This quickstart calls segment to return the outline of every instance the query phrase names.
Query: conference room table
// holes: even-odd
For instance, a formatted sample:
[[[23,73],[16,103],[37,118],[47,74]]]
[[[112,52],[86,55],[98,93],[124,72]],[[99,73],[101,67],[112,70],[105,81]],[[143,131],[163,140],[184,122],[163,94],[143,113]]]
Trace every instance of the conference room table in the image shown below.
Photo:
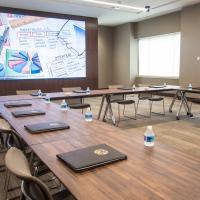
[[[195,88],[191,89],[184,87],[172,85],[168,85],[165,87],[156,88],[150,87],[137,87],[134,89],[130,88],[106,89],[93,90],[89,93],[80,93],[68,92],[66,93],[62,92],[52,93],[48,93],[49,97],[53,100],[73,98],[82,98],[97,97],[102,96],[102,98],[99,110],[97,119],[99,120],[101,116],[102,110],[105,103],[106,101],[106,105],[103,116],[103,122],[105,119],[105,115],[106,117],[107,112],[109,112],[111,119],[112,122],[115,126],[116,124],[115,116],[113,115],[112,106],[110,100],[113,95],[124,95],[135,94],[146,93],[159,94],[163,92],[166,92],[175,91],[175,94],[169,108],[169,112],[172,112],[173,107],[176,100],[180,98],[180,103],[179,108],[176,114],[176,119],[179,120],[180,118],[180,114],[183,104],[186,114],[191,117],[194,115],[191,112],[189,104],[186,95],[188,93],[193,93],[200,94],[200,89]]]
[[[180,112],[183,105],[187,114],[187,115],[192,116],[188,102],[186,97],[186,93],[190,92],[191,93],[200,93],[200,90],[196,89],[190,89],[183,87],[171,85],[167,85],[166,87],[155,88],[151,87],[137,87],[134,89],[131,88],[105,89],[92,90],[88,93],[76,93],[72,91],[73,92],[57,92],[47,93],[48,97],[52,100],[69,99],[80,98],[101,97],[103,97],[102,98],[97,119],[99,120],[101,116],[103,106],[106,102],[106,105],[103,116],[103,120],[105,120],[105,116],[109,111],[111,118],[113,124],[116,125],[116,122],[114,114],[113,116],[112,106],[110,100],[113,95],[124,95],[133,94],[146,93],[150,93],[154,94],[159,93],[173,91],[177,92],[176,93],[169,108],[169,112],[171,112],[175,102],[178,97],[181,99],[181,102],[178,110],[176,115],[176,119],[180,119]],[[0,96],[0,102],[11,101],[36,99],[45,98],[45,96],[41,96],[23,95],[12,95],[10,96]]]
[[[143,145],[143,130],[139,129],[135,129],[131,132],[121,130],[118,128],[97,120],[90,122],[86,122],[81,114],[72,110],[62,111],[58,105],[54,103],[46,104],[43,99],[30,100],[32,107],[10,108],[5,108],[4,102],[0,102],[0,110],[3,116],[11,125],[30,147],[33,151],[49,168],[56,177],[61,181],[63,185],[69,189],[76,199],[81,200],[109,200],[113,199],[122,200],[147,200],[151,199],[156,200],[174,200],[179,199],[183,200],[194,199],[198,199],[200,195],[199,185],[200,181],[200,157],[194,157],[185,153],[179,149],[168,145],[157,140],[153,148],[148,148]],[[75,173],[56,157],[57,154],[67,152],[86,147],[103,143],[108,145],[127,155],[128,159],[123,161],[118,162],[80,173]],[[24,125],[45,122],[51,122],[54,121],[61,121],[67,123],[71,129],[35,134],[30,134],[24,127]],[[16,118],[10,113],[13,111],[31,109],[39,109],[45,111],[46,115]]]
[[[106,89],[92,90],[88,93],[79,93],[71,92],[63,93],[65,92],[49,93],[47,94],[50,98],[51,99],[53,100],[73,98],[82,98],[97,97],[102,96],[102,98],[99,110],[97,119],[99,120],[101,116],[102,110],[105,103],[107,103],[106,104],[103,116],[103,121],[104,121],[107,114],[109,112],[111,120],[114,126],[115,124],[116,126],[116,120],[114,115],[113,114],[111,102],[111,97],[114,95],[126,95],[133,94],[148,93],[152,93],[154,94],[163,92],[174,91],[180,90],[180,86],[167,85],[166,87],[146,87],[126,88]]]

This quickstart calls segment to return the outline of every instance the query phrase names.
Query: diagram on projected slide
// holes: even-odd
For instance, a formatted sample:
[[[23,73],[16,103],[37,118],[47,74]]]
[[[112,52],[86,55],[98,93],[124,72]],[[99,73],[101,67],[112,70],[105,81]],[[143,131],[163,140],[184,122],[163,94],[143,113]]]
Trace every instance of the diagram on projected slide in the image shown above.
[[[0,79],[8,79],[53,78],[63,78],[86,77],[86,55],[85,51],[86,47],[85,35],[85,22],[73,20],[52,18],[12,14],[8,13],[0,13]]]

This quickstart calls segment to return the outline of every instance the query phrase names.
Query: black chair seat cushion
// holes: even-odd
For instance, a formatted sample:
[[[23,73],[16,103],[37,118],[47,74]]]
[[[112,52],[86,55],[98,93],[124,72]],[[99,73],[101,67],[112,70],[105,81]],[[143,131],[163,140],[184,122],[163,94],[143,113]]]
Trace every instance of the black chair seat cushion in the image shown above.
[[[161,101],[165,99],[162,97],[153,97],[148,99],[150,100],[148,101]]]
[[[120,100],[122,101],[117,101],[118,104],[125,105],[132,104],[136,102],[133,100]]]
[[[91,107],[90,106],[90,104],[71,104],[68,106],[72,109],[83,109]]]
[[[200,104],[200,99],[192,99],[191,102],[193,103]]]

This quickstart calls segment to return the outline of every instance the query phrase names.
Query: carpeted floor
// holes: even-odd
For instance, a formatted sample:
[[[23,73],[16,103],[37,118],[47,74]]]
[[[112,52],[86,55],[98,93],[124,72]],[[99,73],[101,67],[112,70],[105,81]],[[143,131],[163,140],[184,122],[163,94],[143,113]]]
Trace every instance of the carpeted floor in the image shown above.
[[[172,114],[168,112],[169,106],[171,102],[172,98],[165,98],[166,116],[156,114],[152,114],[152,118],[141,116],[144,115],[149,116],[149,105],[147,101],[141,101],[138,111],[140,115],[137,116],[137,120],[132,119],[126,120],[121,121],[118,126],[119,128],[129,132],[133,132],[133,130],[137,130],[136,133],[139,134],[144,134],[147,125],[153,125],[153,129],[156,135],[156,140],[172,146],[178,149],[183,152],[196,157],[200,157],[200,118],[197,117],[200,113],[200,105],[194,105],[192,111],[195,117],[191,118],[186,117],[188,116],[182,116],[180,121],[176,121],[176,112],[178,108],[180,102],[178,101],[175,103]],[[96,118],[98,113],[99,106],[102,98],[91,98],[84,101],[91,104],[91,105],[94,118]],[[0,200],[4,200],[4,194],[3,189],[5,176],[5,172],[0,172]],[[153,112],[162,112],[162,102],[155,102],[153,105]],[[131,105],[126,107],[126,115],[132,116],[134,112],[134,107]],[[20,182],[14,177],[12,177],[10,188],[11,187],[19,186]],[[9,198],[12,198],[18,195],[20,190],[19,189],[14,191],[9,194]],[[118,116],[117,111],[117,105],[113,103],[113,110],[116,117]],[[0,153],[0,164],[3,164],[4,153]],[[53,183],[47,183],[51,186],[57,184],[59,182]],[[46,181],[47,177],[45,176],[41,178]],[[184,115],[184,109],[182,109],[182,114]],[[123,108],[121,106],[121,114]],[[55,102],[59,104],[59,101]],[[51,174],[47,176],[52,176]],[[134,98],[137,99],[137,97]]]

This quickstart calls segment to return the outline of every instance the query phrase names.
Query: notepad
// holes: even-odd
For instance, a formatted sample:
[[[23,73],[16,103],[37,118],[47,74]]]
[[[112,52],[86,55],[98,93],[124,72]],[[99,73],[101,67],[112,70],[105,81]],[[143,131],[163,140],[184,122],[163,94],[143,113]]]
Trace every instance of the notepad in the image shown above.
[[[45,112],[41,110],[21,110],[23,111],[19,110],[21,111],[14,111],[12,112],[13,116],[18,117],[35,116],[38,115],[45,115]]]
[[[74,93],[87,93],[87,91],[85,90],[73,90]]]
[[[163,85],[153,85],[149,86],[149,88],[165,88],[167,86]]]
[[[124,90],[133,90],[133,88],[127,87],[122,87],[117,89]]]
[[[32,93],[31,96],[38,96],[40,95],[36,92],[37,93]],[[42,93],[41,96],[46,96],[46,93]]]
[[[40,133],[52,131],[56,131],[61,130],[68,129],[71,127],[67,124],[62,122],[56,121],[52,122],[48,122],[40,123],[25,125],[24,127],[31,133]]]
[[[17,102],[11,103],[13,102],[7,102],[9,103],[4,103],[4,106],[8,108],[16,107],[20,107],[31,106],[32,104],[33,103],[25,102]]]
[[[60,154],[57,155],[58,158],[62,160],[65,164],[75,172],[79,172],[92,169],[98,167],[109,164],[119,161],[126,160],[127,156],[124,154],[105,144],[98,144],[100,145],[91,146],[73,151],[68,152]]]

